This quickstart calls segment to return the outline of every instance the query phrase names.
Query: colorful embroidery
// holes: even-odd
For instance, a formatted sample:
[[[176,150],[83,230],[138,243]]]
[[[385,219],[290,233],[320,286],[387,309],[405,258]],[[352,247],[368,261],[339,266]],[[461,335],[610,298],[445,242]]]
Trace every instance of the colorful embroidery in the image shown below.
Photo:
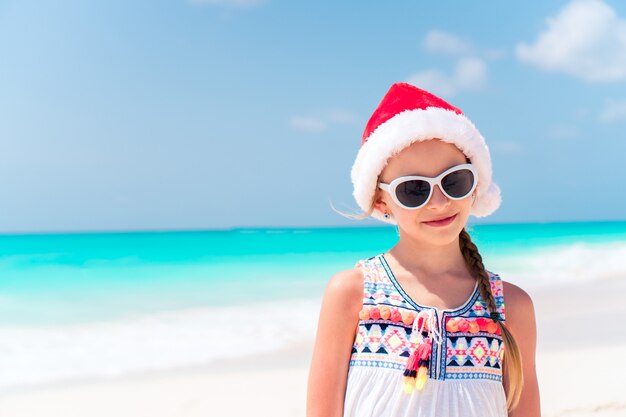
[[[457,335],[449,335],[447,342],[446,367],[446,378],[462,379],[465,378],[483,378],[501,380],[501,369],[500,364],[503,358],[504,348],[500,337],[492,335],[478,336],[467,336],[459,334]]]
[[[480,332],[484,332],[496,334],[500,334],[500,328],[498,324],[490,318],[479,317],[477,318],[449,317],[446,321],[446,331],[449,333],[470,333],[474,334]]]
[[[359,314],[359,322],[349,366],[367,366],[382,367],[402,371],[405,379],[404,389],[409,392],[414,388],[421,389],[428,377],[438,379],[479,379],[502,380],[501,366],[504,350],[499,325],[490,318],[488,307],[477,291],[463,308],[454,311],[444,310],[440,312],[428,308],[416,309],[399,290],[389,277],[378,255],[356,263],[363,266],[364,282],[363,307]],[[504,302],[502,282],[499,275],[489,272],[492,291],[502,321],[504,321]]]

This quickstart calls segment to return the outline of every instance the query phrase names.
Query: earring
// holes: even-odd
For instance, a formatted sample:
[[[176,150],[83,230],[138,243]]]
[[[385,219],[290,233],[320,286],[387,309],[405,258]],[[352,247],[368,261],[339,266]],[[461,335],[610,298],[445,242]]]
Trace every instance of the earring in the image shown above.
[[[390,215],[386,212],[384,214],[385,219],[389,219]]]

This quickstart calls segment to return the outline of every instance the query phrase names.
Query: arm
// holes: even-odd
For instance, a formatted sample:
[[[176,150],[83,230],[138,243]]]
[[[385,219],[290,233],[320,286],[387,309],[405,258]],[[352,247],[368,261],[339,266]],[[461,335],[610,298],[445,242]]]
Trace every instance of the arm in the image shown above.
[[[361,269],[352,269],[340,272],[333,276],[327,285],[324,292],[309,374],[307,392],[307,417],[342,417],[347,377],[352,347],[356,334],[363,297],[363,275]]]
[[[518,406],[509,413],[509,417],[540,417],[540,398],[535,364],[536,344],[536,325],[534,305],[529,295],[522,289],[508,282],[503,282],[506,306],[505,315],[510,330],[519,346],[522,362],[524,383]]]

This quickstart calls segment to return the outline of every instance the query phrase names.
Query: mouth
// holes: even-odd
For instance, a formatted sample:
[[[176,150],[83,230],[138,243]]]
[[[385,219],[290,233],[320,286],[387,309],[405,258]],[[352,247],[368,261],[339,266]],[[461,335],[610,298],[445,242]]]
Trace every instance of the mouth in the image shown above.
[[[450,224],[456,218],[457,214],[454,214],[454,215],[437,219],[429,221],[425,221],[421,223],[433,226],[444,226]]]

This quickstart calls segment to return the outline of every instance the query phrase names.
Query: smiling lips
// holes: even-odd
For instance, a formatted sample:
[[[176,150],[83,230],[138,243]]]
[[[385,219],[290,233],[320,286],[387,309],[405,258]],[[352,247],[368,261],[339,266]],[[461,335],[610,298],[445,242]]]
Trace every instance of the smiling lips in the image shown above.
[[[456,213],[454,215],[437,220],[423,222],[423,223],[434,226],[444,226],[451,223],[456,217]]]

